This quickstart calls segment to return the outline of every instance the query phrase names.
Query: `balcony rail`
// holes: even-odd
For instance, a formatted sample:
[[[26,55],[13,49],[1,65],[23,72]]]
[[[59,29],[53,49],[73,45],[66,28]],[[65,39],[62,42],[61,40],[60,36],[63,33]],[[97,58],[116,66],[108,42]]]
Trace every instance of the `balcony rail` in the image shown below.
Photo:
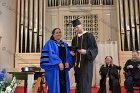
[[[114,1],[113,3],[113,0],[48,0],[48,6],[51,7],[60,6],[64,6],[77,5],[113,5]]]

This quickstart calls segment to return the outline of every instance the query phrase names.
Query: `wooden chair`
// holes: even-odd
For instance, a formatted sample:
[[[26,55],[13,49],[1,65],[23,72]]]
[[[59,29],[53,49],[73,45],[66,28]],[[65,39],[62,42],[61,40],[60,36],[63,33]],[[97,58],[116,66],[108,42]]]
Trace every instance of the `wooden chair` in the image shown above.
[[[139,86],[138,82],[134,82],[134,85],[133,90],[138,90],[139,92],[140,93],[140,84]]]
[[[110,90],[109,82],[109,78],[107,76],[106,81],[106,93],[108,93]],[[118,73],[119,77],[119,83],[120,81],[120,74],[121,66],[117,66]]]
[[[34,84],[32,93],[45,93],[44,90],[43,85],[45,84],[45,80],[44,77],[45,79],[44,74],[40,73],[41,74],[36,73],[38,74],[35,74],[35,84]]]

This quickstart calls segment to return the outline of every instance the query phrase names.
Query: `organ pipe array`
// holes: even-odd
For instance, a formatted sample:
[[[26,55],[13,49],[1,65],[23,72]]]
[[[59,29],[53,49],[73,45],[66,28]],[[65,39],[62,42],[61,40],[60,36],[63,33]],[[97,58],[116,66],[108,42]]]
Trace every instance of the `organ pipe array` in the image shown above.
[[[119,14],[119,18],[120,30],[120,34],[121,50],[123,51],[127,51],[138,50],[139,52],[140,48],[140,0],[118,0]]]
[[[17,52],[20,53],[36,53],[40,52],[43,46],[43,34],[45,29],[44,24],[44,18],[45,12],[44,14],[45,8],[45,0],[18,0],[18,5],[17,22],[17,33],[18,31],[17,38],[18,36],[17,43]]]

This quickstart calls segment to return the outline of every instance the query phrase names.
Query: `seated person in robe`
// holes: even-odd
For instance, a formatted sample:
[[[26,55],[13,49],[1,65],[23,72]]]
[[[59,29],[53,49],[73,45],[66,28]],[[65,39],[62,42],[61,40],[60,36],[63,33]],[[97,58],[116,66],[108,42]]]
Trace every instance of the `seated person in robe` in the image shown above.
[[[120,66],[117,66],[113,64],[113,58],[110,56],[106,56],[105,59],[105,64],[102,65],[99,72],[101,76],[100,84],[100,88],[98,92],[99,93],[108,93],[109,91],[109,90],[113,93],[121,93],[121,90],[119,80],[119,75],[118,70],[122,69],[121,68]]]
[[[40,61],[40,65],[45,71],[45,77],[47,82],[49,93],[70,93],[70,88],[69,73],[68,73],[70,69],[71,69],[73,65],[72,58],[70,54],[70,50],[68,48],[68,44],[67,44],[61,40],[62,36],[60,28],[55,28],[52,33],[52,35],[50,39],[50,40],[47,41],[42,50]]]
[[[127,93],[134,93],[133,90],[134,82],[139,82],[138,86],[139,85],[140,87],[140,59],[138,58],[139,54],[138,51],[132,51],[132,58],[127,60],[127,62],[125,64],[124,68],[123,68],[126,73],[125,75],[126,81],[125,79],[124,85],[126,89]]]

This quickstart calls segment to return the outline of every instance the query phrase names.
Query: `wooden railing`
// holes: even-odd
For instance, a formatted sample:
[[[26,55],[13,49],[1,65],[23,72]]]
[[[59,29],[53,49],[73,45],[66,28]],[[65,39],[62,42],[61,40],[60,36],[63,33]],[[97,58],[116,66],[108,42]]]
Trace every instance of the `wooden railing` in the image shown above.
[[[115,0],[48,0],[48,6],[50,7],[59,6],[63,6],[76,5],[112,5],[115,3],[113,1]]]

